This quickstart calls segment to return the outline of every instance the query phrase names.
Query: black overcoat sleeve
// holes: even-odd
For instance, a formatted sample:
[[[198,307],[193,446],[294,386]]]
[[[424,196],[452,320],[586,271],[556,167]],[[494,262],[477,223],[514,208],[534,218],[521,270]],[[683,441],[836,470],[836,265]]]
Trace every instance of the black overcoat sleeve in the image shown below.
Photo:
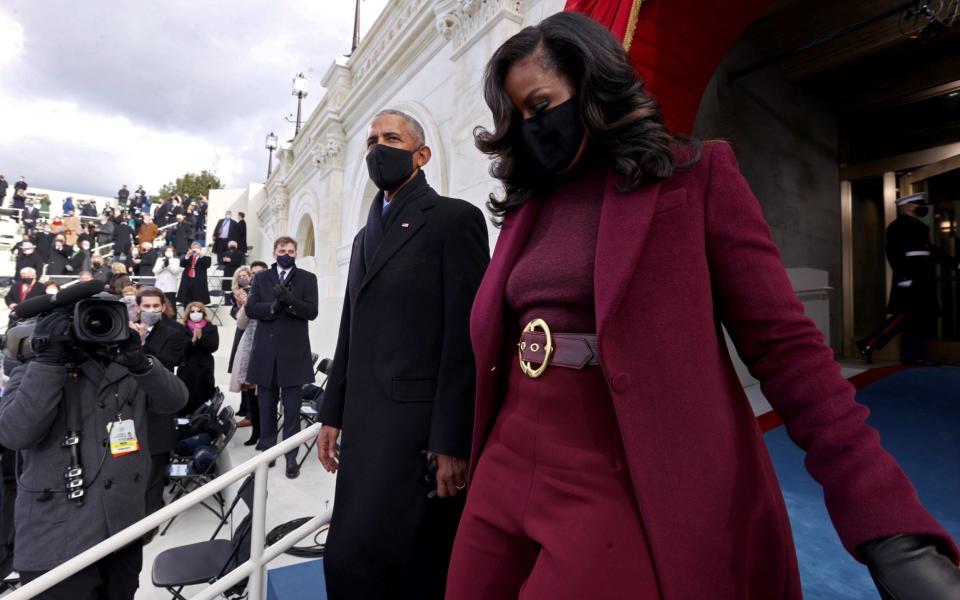
[[[462,212],[449,229],[443,249],[442,266],[443,290],[443,337],[441,343],[437,390],[433,405],[428,450],[439,454],[467,458],[470,452],[475,394],[475,365],[470,338],[469,325],[470,315],[474,299],[490,259],[488,236],[483,213],[475,206]]]
[[[244,309],[249,318],[259,320],[272,320],[276,318],[276,314],[272,312],[273,292],[270,286],[270,278],[262,272],[259,276],[255,277],[249,293],[247,303]]]
[[[349,351],[350,324],[351,318],[350,286],[348,282],[344,300],[336,347],[334,355],[323,396],[323,401],[318,419],[324,424],[337,428],[341,428],[347,382],[346,373]]]

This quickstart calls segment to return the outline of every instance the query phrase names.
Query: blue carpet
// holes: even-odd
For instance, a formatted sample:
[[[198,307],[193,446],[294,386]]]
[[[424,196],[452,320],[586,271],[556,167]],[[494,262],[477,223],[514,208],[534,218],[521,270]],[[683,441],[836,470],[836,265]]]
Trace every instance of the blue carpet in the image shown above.
[[[267,600],[327,600],[322,559],[318,559],[283,567],[268,570],[267,587]]]
[[[858,391],[857,399],[872,410],[868,422],[880,432],[883,445],[896,459],[913,483],[924,505],[955,539],[960,539],[960,367],[937,367],[897,372]],[[841,545],[824,506],[821,487],[809,476],[803,464],[804,453],[790,441],[783,426],[764,434],[782,487],[796,544],[804,597],[808,600],[875,600],[878,595],[866,568],[851,557]]]

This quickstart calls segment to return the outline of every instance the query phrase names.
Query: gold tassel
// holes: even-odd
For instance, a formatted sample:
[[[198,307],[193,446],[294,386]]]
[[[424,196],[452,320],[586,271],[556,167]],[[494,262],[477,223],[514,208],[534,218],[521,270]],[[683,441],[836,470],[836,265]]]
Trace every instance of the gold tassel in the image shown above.
[[[623,42],[623,47],[625,51],[629,52],[632,45],[633,40],[638,20],[638,15],[639,11],[645,0],[632,0],[632,4]]]

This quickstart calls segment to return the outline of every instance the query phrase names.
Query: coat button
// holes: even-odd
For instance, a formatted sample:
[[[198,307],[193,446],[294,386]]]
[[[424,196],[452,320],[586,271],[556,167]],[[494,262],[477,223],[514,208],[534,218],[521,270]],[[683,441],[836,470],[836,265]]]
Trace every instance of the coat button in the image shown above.
[[[108,479],[104,481],[104,489],[110,490],[109,489],[112,487],[113,483],[111,479]]]
[[[630,386],[630,376],[625,373],[619,373],[612,378],[611,385],[613,390],[618,393],[626,392]]]

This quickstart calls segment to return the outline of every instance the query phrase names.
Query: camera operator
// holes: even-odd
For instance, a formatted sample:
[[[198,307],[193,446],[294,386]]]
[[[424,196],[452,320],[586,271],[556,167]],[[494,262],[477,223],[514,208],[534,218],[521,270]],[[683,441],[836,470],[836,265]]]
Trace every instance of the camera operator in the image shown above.
[[[34,333],[36,357],[14,370],[0,403],[0,445],[20,452],[19,485],[15,514],[16,521],[14,566],[20,573],[22,582],[29,582],[144,517],[144,499],[151,468],[151,451],[147,437],[147,412],[174,413],[186,403],[188,393],[182,383],[156,360],[144,353],[140,334],[128,328],[128,338],[117,344],[80,342],[68,310],[60,308],[41,318]],[[103,598],[131,600],[137,588],[142,561],[142,544],[138,540],[48,589],[39,598]],[[68,468],[82,467],[82,475],[67,474]],[[79,441],[72,444],[67,432],[78,432]],[[71,485],[82,476],[81,495],[77,498],[78,487]]]

